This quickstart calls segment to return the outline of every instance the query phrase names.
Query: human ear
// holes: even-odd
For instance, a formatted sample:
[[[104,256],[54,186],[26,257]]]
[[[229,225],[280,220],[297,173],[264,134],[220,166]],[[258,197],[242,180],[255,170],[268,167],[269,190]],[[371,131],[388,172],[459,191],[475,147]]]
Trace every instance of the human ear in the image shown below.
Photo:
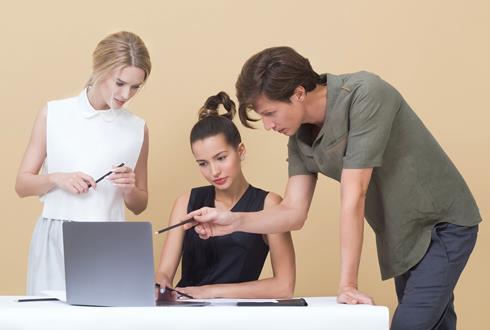
[[[246,149],[244,144],[242,143],[241,142],[238,146],[237,150],[241,161],[243,161],[245,159]]]
[[[296,87],[291,98],[291,101],[303,102],[305,98],[306,94],[306,91],[304,87],[303,86],[300,86]]]

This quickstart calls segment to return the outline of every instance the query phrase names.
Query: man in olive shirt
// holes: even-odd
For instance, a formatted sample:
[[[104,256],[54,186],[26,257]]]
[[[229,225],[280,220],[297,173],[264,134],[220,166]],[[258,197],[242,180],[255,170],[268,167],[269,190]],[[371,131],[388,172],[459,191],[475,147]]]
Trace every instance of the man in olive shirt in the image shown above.
[[[399,304],[393,318],[392,329],[456,329],[456,319],[453,304],[453,290],[474,246],[481,217],[476,204],[464,180],[443,150],[396,89],[375,75],[365,72],[341,75],[318,75],[312,69],[309,61],[287,46],[267,49],[255,55],[246,62],[237,81],[240,119],[245,126],[250,127],[248,111],[253,110],[260,115],[265,128],[290,136],[288,147],[289,178],[284,199],[277,207],[255,213],[234,213],[205,208],[189,214],[202,223],[195,228],[202,238],[221,235],[236,231],[260,233],[272,233],[300,229],[306,219],[316,183],[317,172],[341,182],[341,269],[338,299],[340,303],[374,303],[370,297],[358,290],[357,282],[363,235],[363,222],[365,217],[376,234],[377,249],[382,279],[394,278]]]

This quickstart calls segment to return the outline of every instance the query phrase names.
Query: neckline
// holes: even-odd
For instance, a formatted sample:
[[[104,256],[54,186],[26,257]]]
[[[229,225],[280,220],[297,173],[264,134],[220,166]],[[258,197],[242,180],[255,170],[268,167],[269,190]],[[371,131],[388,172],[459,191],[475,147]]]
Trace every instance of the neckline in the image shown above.
[[[87,119],[93,118],[101,115],[104,121],[111,122],[115,120],[119,113],[120,109],[113,109],[113,108],[105,110],[98,110],[93,107],[88,98],[88,86],[80,93],[79,97],[82,107],[82,116]]]
[[[249,192],[251,189],[252,188],[253,188],[251,184],[250,185],[249,183],[247,188],[237,201],[229,210],[229,211],[233,212],[242,202],[244,198]],[[211,204],[214,209],[216,207],[215,203],[216,193],[216,189],[213,185],[212,188],[212,192],[213,191]]]

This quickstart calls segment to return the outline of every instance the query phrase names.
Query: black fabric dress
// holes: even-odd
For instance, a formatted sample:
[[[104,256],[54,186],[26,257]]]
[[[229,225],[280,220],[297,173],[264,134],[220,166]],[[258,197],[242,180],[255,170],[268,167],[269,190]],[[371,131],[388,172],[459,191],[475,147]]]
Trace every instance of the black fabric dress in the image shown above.
[[[195,230],[191,229],[186,231],[183,244],[182,267],[182,277],[177,286],[181,287],[225,283],[234,283],[258,280],[269,249],[261,234],[255,234],[240,232],[218,237],[212,237],[206,240],[200,239]],[[234,212],[252,212],[262,210],[267,192],[249,185],[242,197],[230,211]],[[214,207],[215,195],[215,189],[212,185],[192,189],[188,205],[188,212],[204,207]]]

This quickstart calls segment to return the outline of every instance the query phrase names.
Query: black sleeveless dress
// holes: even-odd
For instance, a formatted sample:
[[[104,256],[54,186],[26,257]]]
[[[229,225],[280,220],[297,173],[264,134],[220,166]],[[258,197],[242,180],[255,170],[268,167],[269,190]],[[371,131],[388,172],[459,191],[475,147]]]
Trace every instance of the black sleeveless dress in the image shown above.
[[[212,237],[206,240],[200,239],[195,230],[191,229],[186,231],[183,244],[182,267],[182,277],[177,286],[181,287],[225,283],[234,283],[258,280],[269,250],[268,245],[263,241],[263,235],[240,232],[218,237]],[[231,210],[233,212],[250,212],[262,210],[267,192],[250,185],[241,198]],[[188,212],[207,206],[214,207],[215,195],[215,189],[212,185],[192,189],[188,205]]]

